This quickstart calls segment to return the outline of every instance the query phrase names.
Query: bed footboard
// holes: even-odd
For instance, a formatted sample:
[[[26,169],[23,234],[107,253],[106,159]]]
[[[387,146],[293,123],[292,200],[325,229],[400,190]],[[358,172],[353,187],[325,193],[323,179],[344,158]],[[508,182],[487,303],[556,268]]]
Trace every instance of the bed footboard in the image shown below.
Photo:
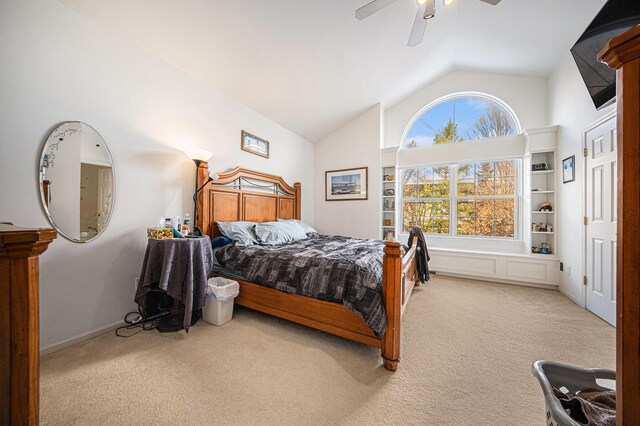
[[[416,283],[417,277],[415,257],[417,241],[413,242],[412,247],[403,257],[399,241],[387,240],[385,243],[383,263],[383,286],[382,290],[387,319],[386,333],[381,339],[381,349],[384,367],[388,370],[395,371],[400,359],[400,345],[401,319],[410,297],[412,289]]]

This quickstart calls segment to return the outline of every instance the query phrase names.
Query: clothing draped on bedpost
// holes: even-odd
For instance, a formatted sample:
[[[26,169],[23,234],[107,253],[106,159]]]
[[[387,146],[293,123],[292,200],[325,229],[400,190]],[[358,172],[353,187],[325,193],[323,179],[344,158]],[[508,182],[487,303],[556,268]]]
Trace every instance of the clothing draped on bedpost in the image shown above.
[[[408,245],[410,249],[413,244],[414,237],[418,237],[417,245],[416,260],[418,276],[421,283],[427,282],[430,278],[430,273],[428,263],[430,259],[425,238],[422,229],[417,226],[413,226],[410,231]]]

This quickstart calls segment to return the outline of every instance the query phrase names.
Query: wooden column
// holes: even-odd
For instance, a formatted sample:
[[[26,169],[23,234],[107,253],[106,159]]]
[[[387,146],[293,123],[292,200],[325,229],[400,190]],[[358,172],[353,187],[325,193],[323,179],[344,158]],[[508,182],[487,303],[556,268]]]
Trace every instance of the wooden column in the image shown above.
[[[600,52],[599,58],[617,71],[617,139],[618,161],[617,295],[617,361],[616,374],[617,396],[617,425],[640,425],[640,217],[640,25],[612,39]]]
[[[57,237],[53,229],[30,229],[0,224],[0,415],[0,425],[37,425],[39,420],[39,361],[38,256],[46,250],[50,242]]]

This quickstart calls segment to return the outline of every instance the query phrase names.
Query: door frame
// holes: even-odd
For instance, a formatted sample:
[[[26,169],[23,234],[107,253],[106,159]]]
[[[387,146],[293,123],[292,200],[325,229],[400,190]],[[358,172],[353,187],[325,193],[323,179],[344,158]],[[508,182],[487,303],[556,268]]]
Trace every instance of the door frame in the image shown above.
[[[587,194],[587,182],[588,176],[587,161],[588,157],[583,154],[588,147],[587,134],[598,127],[611,119],[615,119],[617,115],[617,111],[613,109],[589,125],[582,133],[582,147],[583,151],[581,156],[583,168],[582,178],[582,216],[583,220],[582,233],[582,264],[583,262],[582,272],[583,276],[582,281],[582,295],[581,300],[583,309],[587,309],[587,300],[588,294],[587,287],[584,283],[585,277],[587,277],[588,272],[587,257],[587,227],[588,225],[584,223],[586,218],[588,217]]]

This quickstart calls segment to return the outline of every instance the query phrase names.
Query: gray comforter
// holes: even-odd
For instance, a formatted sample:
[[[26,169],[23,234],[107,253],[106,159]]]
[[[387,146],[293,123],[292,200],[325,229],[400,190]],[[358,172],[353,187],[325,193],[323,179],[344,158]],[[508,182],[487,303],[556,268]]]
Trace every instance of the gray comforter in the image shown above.
[[[289,293],[312,297],[320,300],[342,304],[360,316],[378,337],[382,336],[386,329],[386,317],[382,295],[382,263],[384,242],[380,240],[365,240],[339,236],[314,236],[308,239],[274,246],[259,246],[239,247],[231,245],[216,252],[217,261],[226,269],[244,277],[249,281]]]

